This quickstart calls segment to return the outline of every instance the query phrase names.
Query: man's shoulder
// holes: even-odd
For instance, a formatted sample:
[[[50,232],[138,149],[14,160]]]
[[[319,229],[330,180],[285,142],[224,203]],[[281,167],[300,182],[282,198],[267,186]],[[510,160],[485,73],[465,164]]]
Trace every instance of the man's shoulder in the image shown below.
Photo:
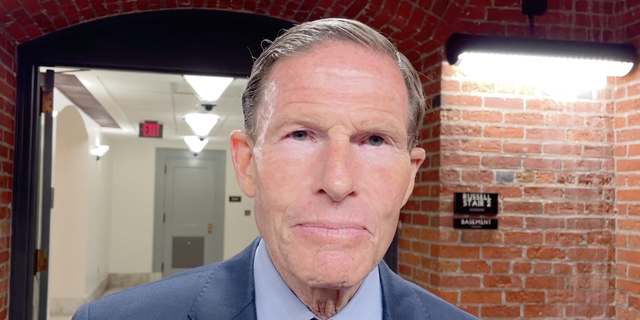
[[[397,315],[404,319],[427,319],[424,315],[428,315],[428,319],[441,320],[477,320],[478,318],[462,310],[432,293],[390,271],[386,281],[392,292],[387,292],[388,298],[393,300],[389,302],[389,307],[396,309]],[[401,306],[406,303],[406,306]]]
[[[176,319],[186,319],[192,306],[209,281],[211,277],[219,267],[221,262],[193,269],[155,282],[138,286],[116,293],[112,294],[90,303],[83,305],[76,313],[73,320],[100,319]]]

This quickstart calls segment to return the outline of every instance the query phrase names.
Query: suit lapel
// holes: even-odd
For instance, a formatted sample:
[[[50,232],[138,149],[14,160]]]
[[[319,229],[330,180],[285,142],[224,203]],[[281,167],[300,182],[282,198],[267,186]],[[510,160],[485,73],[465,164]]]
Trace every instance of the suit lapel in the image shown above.
[[[427,320],[431,318],[429,314],[413,288],[401,278],[390,270],[383,260],[379,265],[379,270],[382,290],[383,308],[383,320],[406,320],[415,319],[417,314],[419,318]]]
[[[255,291],[253,269],[253,262],[258,243],[260,238],[257,238],[252,244],[237,255],[230,259],[215,265],[201,292],[194,302],[188,314],[190,320],[256,320],[255,299]]]

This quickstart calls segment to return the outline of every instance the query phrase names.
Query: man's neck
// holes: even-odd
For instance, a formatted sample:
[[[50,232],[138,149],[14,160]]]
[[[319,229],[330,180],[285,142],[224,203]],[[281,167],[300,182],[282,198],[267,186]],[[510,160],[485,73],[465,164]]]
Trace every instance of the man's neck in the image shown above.
[[[321,320],[326,320],[331,318],[346,306],[356,293],[361,284],[354,287],[338,289],[312,288],[297,286],[292,283],[296,281],[288,281],[285,277],[284,279],[287,284],[301,301]]]
[[[316,316],[319,320],[326,320],[331,318],[347,305],[347,303],[351,300],[358,290],[362,282],[353,287],[336,289],[318,288],[310,287],[286,272],[278,271],[282,278],[288,286],[294,293]]]

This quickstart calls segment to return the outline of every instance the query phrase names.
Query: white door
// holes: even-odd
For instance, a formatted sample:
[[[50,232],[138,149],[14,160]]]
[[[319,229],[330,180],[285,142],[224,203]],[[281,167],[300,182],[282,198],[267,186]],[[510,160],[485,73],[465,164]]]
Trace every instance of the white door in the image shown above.
[[[223,192],[223,190],[216,190],[216,173],[214,160],[194,158],[192,159],[167,159],[165,170],[164,217],[163,277],[167,277],[182,271],[219,261],[222,257],[222,243],[214,242],[214,231],[219,228],[214,225],[216,214],[214,208],[218,207],[215,202],[217,192]]]

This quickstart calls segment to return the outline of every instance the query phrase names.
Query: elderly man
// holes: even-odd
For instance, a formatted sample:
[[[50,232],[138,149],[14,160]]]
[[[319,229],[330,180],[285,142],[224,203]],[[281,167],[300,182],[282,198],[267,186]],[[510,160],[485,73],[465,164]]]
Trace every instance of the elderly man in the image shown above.
[[[236,131],[231,134],[231,153],[238,182],[246,196],[255,197],[256,222],[261,236],[245,250],[227,261],[199,268],[153,283],[119,293],[81,307],[73,319],[141,319],[300,320],[323,319],[348,320],[471,319],[475,318],[394,274],[381,260],[394,236],[400,210],[412,192],[417,171],[425,157],[425,151],[416,146],[425,104],[419,77],[409,61],[384,37],[362,23],[341,19],[324,19],[298,25],[276,39],[256,60],[243,100],[246,132]]]

